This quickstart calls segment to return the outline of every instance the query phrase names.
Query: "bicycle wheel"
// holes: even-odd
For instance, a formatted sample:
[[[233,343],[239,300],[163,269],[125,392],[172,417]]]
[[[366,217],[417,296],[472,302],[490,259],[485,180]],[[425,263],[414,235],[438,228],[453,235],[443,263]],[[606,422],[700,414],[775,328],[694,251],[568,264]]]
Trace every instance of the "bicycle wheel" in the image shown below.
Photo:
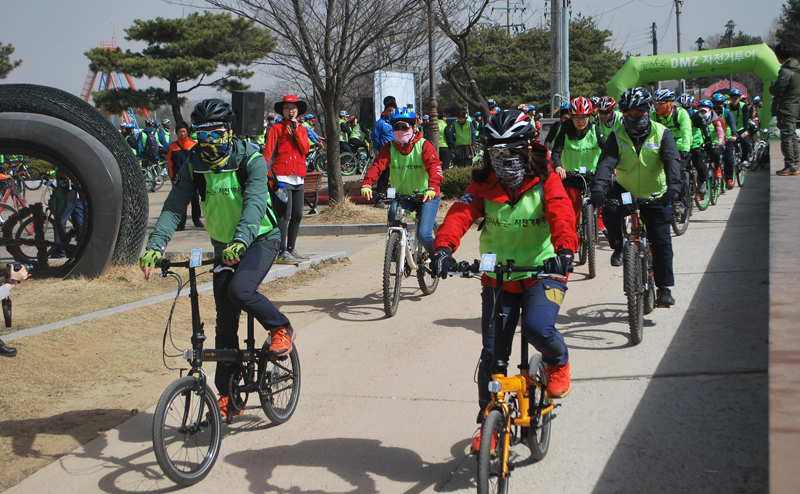
[[[196,377],[188,376],[176,380],[167,387],[159,400],[155,410],[152,436],[155,455],[158,463],[165,475],[176,484],[187,486],[197,483],[206,477],[217,460],[222,439],[220,410],[217,402],[207,385],[204,390],[198,390],[199,383]]]
[[[314,159],[313,165],[316,170],[322,172],[327,173],[327,159],[324,153],[320,151],[317,154]]]
[[[163,185],[165,180],[163,175],[160,169],[156,164],[150,169],[150,173],[153,178],[153,191],[159,190]]]
[[[400,291],[403,274],[403,266],[399,261],[401,257],[401,251],[402,247],[399,233],[393,231],[387,240],[385,253],[383,273],[383,295],[384,309],[387,317],[391,317],[396,314],[400,296]]]
[[[651,259],[652,259],[652,253],[650,245],[648,243],[647,250],[647,257],[641,261],[643,265],[642,272],[646,272],[647,276],[646,280],[647,288],[644,292],[643,297],[643,311],[644,315],[652,313],[656,306],[656,292],[654,280],[654,276]]]
[[[9,245],[5,248],[13,256],[16,261],[41,266],[42,264],[39,259],[47,260],[51,254],[51,249],[56,244],[55,239],[56,225],[52,218],[48,218],[44,230],[44,240],[48,245],[41,246],[18,244]],[[35,234],[33,226],[34,217],[28,217],[20,222],[19,226],[14,228],[14,240],[35,240]],[[70,249],[64,249],[64,255],[71,260],[74,256],[77,249],[77,242],[74,238],[70,240]],[[57,252],[57,257],[61,258],[61,253]]]
[[[756,171],[759,167],[760,162],[764,153],[765,143],[760,140],[756,142],[756,148],[754,154],[753,152],[753,157],[749,164],[750,166],[750,171]]]
[[[596,275],[596,248],[595,241],[596,237],[595,232],[597,225],[596,214],[596,210],[593,205],[586,203],[582,209],[582,222],[581,226],[583,242],[582,262],[588,262],[589,279],[593,279]]]
[[[141,168],[147,190],[150,192],[155,192],[155,181],[150,171],[144,168]]]
[[[719,180],[716,176],[713,168],[709,170],[709,176],[708,181],[707,192],[709,199],[711,205],[716,205],[718,200],[719,195],[718,184]]]
[[[638,255],[638,245],[629,242],[625,247],[623,256],[624,266],[624,272],[625,292],[627,297],[628,315],[629,324],[632,340],[634,344],[641,343],[643,336],[643,311],[644,307],[643,300],[641,270],[641,264]]]
[[[584,213],[583,207],[579,212],[579,216],[577,220],[577,226],[578,250],[575,264],[579,266],[586,264],[586,241],[584,237],[585,233],[584,222],[585,224]]]
[[[15,208],[5,203],[0,203],[0,227],[14,214],[18,211]]]
[[[483,425],[483,430],[477,460],[477,488],[478,494],[486,494],[493,493],[504,494],[508,492],[509,481],[508,476],[509,472],[504,469],[503,461],[506,456],[506,429],[504,418],[499,410],[492,410],[486,418]],[[495,447],[491,448],[493,441]]]
[[[697,192],[694,193],[694,202],[699,211],[704,211],[709,207],[710,201],[709,182],[706,183],[706,192],[702,198],[700,196],[699,189],[697,185],[697,176],[693,174],[692,178],[694,185],[693,189]]]
[[[537,425],[533,425],[536,417],[531,417],[532,426],[527,429],[527,435],[526,442],[533,458],[539,461],[545,457],[548,451],[550,438],[551,428],[552,410],[538,418]],[[542,388],[535,386],[529,387],[530,407],[530,414],[539,413],[539,402],[542,398],[542,389],[546,389],[547,379],[545,372],[546,365],[542,362],[542,358],[541,354],[535,353],[531,358],[529,364],[529,371],[534,380],[541,383]],[[544,397],[542,403],[543,408],[549,406],[552,402],[546,397]]]
[[[40,169],[36,167],[29,167],[24,170],[23,180],[25,188],[29,190],[35,190],[39,189],[42,185],[42,173]]]
[[[740,163],[735,167],[735,181],[739,187],[743,187],[747,170],[747,167]]]
[[[354,155],[350,153],[343,153],[340,157],[340,162],[342,174],[346,176],[352,175],[358,170],[358,165]]]
[[[419,286],[424,295],[429,295],[435,292],[440,278],[438,276],[434,276],[430,270],[430,258],[428,252],[417,242],[417,248],[423,253],[420,257],[420,262],[418,263],[417,276]],[[434,222],[433,231],[434,239],[438,231],[438,225]]]
[[[263,373],[259,388],[259,396],[263,410],[268,419],[275,424],[281,424],[290,419],[296,409],[299,398],[301,381],[301,374],[298,351],[294,344],[293,349],[287,357],[276,359],[265,359],[262,365]],[[269,345],[266,341],[263,348],[265,356]]]

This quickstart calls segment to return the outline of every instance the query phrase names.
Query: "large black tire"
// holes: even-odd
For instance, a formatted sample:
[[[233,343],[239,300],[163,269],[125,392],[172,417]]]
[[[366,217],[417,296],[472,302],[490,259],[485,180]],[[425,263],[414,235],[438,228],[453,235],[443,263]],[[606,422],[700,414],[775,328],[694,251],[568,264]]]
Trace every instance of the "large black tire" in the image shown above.
[[[158,463],[165,475],[176,484],[183,486],[192,485],[204,479],[211,470],[219,455],[222,433],[221,417],[218,402],[207,385],[199,397],[195,391],[197,385],[197,378],[188,376],[176,380],[167,387],[159,400],[155,410],[152,435],[154,451]],[[201,398],[206,412],[198,424],[197,419]]]
[[[540,418],[541,423],[545,423],[537,428],[533,426],[527,428],[527,433],[526,442],[533,458],[538,461],[542,460],[546,455],[548,451],[550,439],[552,422],[551,421],[553,412],[551,411]],[[536,413],[536,409],[542,396],[542,391],[546,389],[547,383],[547,377],[545,373],[546,365],[542,361],[542,355],[536,352],[530,359],[529,366],[529,371],[534,380],[538,381],[543,386],[541,391],[538,387],[534,386],[529,387],[530,411],[531,414]],[[551,402],[545,395],[543,405],[548,407]],[[534,423],[534,417],[531,417],[531,423]]]
[[[628,243],[625,247],[623,254],[625,292],[627,297],[628,319],[632,342],[635,344],[641,343],[643,336],[643,314],[644,308],[642,288],[641,263],[638,254],[638,246],[632,243]]]
[[[301,374],[298,351],[295,344],[289,356],[278,359],[265,359],[261,366],[264,370],[263,379],[260,385],[259,396],[263,410],[268,419],[275,424],[281,424],[290,419],[296,409],[299,398],[301,382]]]
[[[592,279],[596,277],[596,263],[597,211],[592,204],[587,203],[583,205],[582,212],[582,223],[581,223],[583,242],[583,251],[582,258],[585,254],[585,260],[588,264],[589,278]],[[583,257],[580,261],[584,262]]]
[[[358,167],[357,161],[355,157],[352,153],[342,153],[340,157],[341,173],[345,176],[353,175],[357,171]]]
[[[507,433],[504,422],[504,418],[499,410],[492,410],[486,418],[483,425],[483,430],[477,460],[477,494],[504,494],[508,492],[508,486],[509,482],[508,473],[503,478],[502,469],[502,463],[505,456],[505,437]],[[491,451],[492,437],[495,433],[497,435],[495,451]]]
[[[708,188],[707,186],[710,203],[712,205],[716,205],[718,201],[719,195],[719,178],[714,175],[715,171],[712,167],[709,171]]]
[[[399,302],[401,285],[403,276],[403,267],[399,261],[402,247],[399,233],[394,232],[388,237],[386,245],[383,272],[383,295],[384,309],[387,317],[391,317],[396,314]]]
[[[79,98],[58,89],[28,84],[9,84],[0,86],[0,154],[21,154],[60,164],[60,169],[81,186],[83,196],[87,203],[85,217],[88,227],[84,249],[79,254],[79,260],[67,276],[96,276],[102,272],[110,261],[116,264],[134,264],[140,256],[145,237],[148,218],[148,199],[139,168],[138,160],[118,130],[96,109]]]

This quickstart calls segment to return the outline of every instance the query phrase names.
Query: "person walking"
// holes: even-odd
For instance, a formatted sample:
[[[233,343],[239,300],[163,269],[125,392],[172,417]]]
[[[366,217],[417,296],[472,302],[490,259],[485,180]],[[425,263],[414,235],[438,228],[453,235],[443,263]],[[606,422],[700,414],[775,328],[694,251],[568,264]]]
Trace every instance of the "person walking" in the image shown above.
[[[797,59],[792,57],[792,52],[786,43],[779,43],[774,50],[776,56],[781,65],[777,80],[773,81],[769,89],[770,93],[773,97],[772,108],[772,114],[777,117],[777,126],[780,131],[781,149],[784,159],[785,167],[775,173],[781,176],[787,176],[800,174],[799,162],[800,158],[800,150],[796,133],[796,119],[800,110],[800,64]]]

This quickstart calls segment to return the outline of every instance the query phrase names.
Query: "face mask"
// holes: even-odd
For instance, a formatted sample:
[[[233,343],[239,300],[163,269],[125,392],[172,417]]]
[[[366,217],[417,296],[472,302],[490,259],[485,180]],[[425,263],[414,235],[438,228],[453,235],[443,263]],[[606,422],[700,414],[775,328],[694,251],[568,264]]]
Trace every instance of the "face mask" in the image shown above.
[[[711,123],[713,118],[713,113],[712,111],[708,111],[704,112],[700,111],[702,112],[699,112],[702,118],[704,123],[707,124]]]
[[[215,169],[223,167],[229,157],[232,146],[231,139],[233,134],[231,129],[227,129],[219,136],[219,131],[215,131],[207,133],[203,132],[198,132],[198,145],[200,146],[201,156],[204,160],[209,163],[211,169]]]
[[[646,134],[650,127],[650,113],[645,113],[644,115],[637,117],[633,117],[623,116],[623,125],[630,136],[635,137],[640,137]]]
[[[410,128],[407,130],[393,130],[394,136],[394,142],[401,144],[409,143],[412,139],[414,135],[414,128]]]
[[[670,114],[672,110],[672,102],[668,102],[664,104],[655,112],[660,116],[666,116]]]
[[[525,168],[525,160],[519,155],[513,154],[511,155],[502,155],[499,157],[491,157],[490,162],[500,183],[509,188],[515,188],[521,186],[524,180]]]

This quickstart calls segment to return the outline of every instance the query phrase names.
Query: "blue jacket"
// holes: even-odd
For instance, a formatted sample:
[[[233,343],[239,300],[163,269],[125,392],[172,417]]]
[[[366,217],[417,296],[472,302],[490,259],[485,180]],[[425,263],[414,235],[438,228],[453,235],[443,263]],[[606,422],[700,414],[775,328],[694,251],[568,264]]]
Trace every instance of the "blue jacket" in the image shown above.
[[[161,148],[168,149],[170,144],[167,140],[166,135],[166,134],[163,128],[159,128],[157,134],[157,139],[158,143]]]
[[[387,143],[393,140],[394,134],[391,126],[389,123],[389,116],[384,114],[376,123],[371,134],[371,140],[373,145],[373,149],[379,150]]]
[[[319,136],[309,127],[307,127],[307,131],[308,137],[315,145],[319,145]]]

